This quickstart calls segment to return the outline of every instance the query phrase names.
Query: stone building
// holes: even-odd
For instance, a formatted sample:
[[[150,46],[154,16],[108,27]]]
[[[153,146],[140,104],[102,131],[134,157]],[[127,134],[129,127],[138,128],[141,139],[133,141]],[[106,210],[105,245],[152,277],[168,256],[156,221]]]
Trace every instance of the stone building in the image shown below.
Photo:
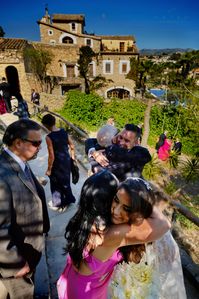
[[[84,15],[77,15],[55,14],[50,17],[47,10],[45,16],[38,22],[40,30],[41,43],[50,49],[54,55],[54,59],[52,63],[51,72],[49,69],[49,75],[63,78],[59,86],[62,93],[73,88],[81,88],[83,83],[79,75],[77,61],[79,57],[79,48],[84,45],[90,46],[97,55],[90,65],[89,73],[91,79],[99,75],[109,79],[109,83],[104,88],[100,89],[100,94],[105,97],[110,97],[117,96],[121,98],[127,98],[133,96],[135,84],[132,80],[126,79],[126,75],[130,69],[130,58],[133,57],[137,58],[139,56],[134,37],[132,36],[100,36],[86,33],[84,29],[85,23],[85,19]]]
[[[96,54],[96,55],[89,67],[89,75],[91,80],[98,75],[107,78],[107,84],[99,92],[102,96],[110,98],[110,97],[129,98],[134,96],[134,92],[135,82],[125,78],[130,69],[130,57],[138,58],[139,54],[137,49],[135,40],[133,36],[100,36],[92,34],[88,34],[84,29],[85,25],[85,19],[84,15],[57,14],[49,15],[47,8],[45,14],[41,20],[37,22],[40,28],[40,42],[34,42],[28,41],[21,39],[12,39],[0,38],[0,76],[6,76],[8,81],[12,80],[9,69],[15,69],[19,88],[25,98],[29,99],[31,88],[41,91],[38,82],[30,71],[26,66],[26,62],[23,56],[23,50],[27,47],[41,47],[47,50],[53,54],[53,60],[47,71],[47,75],[53,78],[55,77],[59,79],[57,84],[51,92],[56,95],[61,95],[65,92],[71,89],[77,89],[84,90],[84,81],[79,75],[78,66],[77,62],[79,58],[79,50],[82,45],[90,46]]]
[[[14,95],[19,91],[21,91],[24,98],[29,98],[30,96],[30,86],[28,81],[27,80],[27,74],[25,68],[24,58],[23,53],[24,49],[29,46],[27,41],[23,39],[0,38],[0,80],[2,77],[6,77],[11,86],[11,91],[12,95]]]

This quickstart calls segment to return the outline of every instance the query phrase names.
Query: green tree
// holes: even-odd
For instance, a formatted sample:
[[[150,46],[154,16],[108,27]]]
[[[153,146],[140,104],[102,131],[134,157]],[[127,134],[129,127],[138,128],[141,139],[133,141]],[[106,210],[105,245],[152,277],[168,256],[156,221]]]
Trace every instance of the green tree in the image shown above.
[[[89,74],[89,65],[92,61],[93,57],[97,56],[96,55],[94,51],[88,46],[82,46],[79,51],[80,51],[80,56],[78,60],[80,76],[84,79],[85,85],[85,93],[88,94],[90,93],[90,89]]]
[[[1,25],[0,27],[0,37],[4,37],[5,33]]]
[[[90,90],[91,92],[94,91],[98,90],[106,86],[107,86],[108,82],[109,83],[114,81],[110,79],[107,79],[104,77],[100,75],[96,76],[91,82],[90,80]]]
[[[39,48],[29,47],[30,48],[26,48],[24,52],[25,62],[26,63],[28,68],[36,77],[40,83],[42,88],[42,91],[46,91],[47,93],[49,82],[47,72],[48,67],[51,63],[53,58],[53,54],[51,52],[40,47]]]
[[[131,79],[135,81],[136,83],[136,87],[137,85],[138,78],[139,66],[139,60],[133,57],[131,57],[130,60],[130,70],[126,77],[127,79]]]
[[[143,98],[146,89],[146,85],[147,81],[151,76],[154,71],[153,72],[154,63],[153,61],[146,59],[140,59],[138,60],[134,58],[131,58],[130,61],[130,70],[126,77],[135,81],[136,83],[136,88],[138,88],[141,92]]]

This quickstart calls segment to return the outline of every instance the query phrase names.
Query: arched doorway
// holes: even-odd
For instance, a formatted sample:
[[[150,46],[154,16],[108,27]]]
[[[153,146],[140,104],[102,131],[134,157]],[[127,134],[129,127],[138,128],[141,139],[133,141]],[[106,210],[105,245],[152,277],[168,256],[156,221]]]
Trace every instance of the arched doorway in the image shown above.
[[[6,75],[8,83],[10,84],[10,87],[11,95],[14,96],[18,93],[20,92],[20,85],[19,81],[18,70],[13,66],[8,66],[5,70]]]
[[[126,89],[121,87],[122,88],[118,87],[114,87],[116,88],[113,88],[107,91],[107,98],[115,98],[126,99],[130,98],[130,91]]]
[[[73,39],[71,37],[67,36],[66,36],[62,39],[62,43],[71,44],[73,44]]]

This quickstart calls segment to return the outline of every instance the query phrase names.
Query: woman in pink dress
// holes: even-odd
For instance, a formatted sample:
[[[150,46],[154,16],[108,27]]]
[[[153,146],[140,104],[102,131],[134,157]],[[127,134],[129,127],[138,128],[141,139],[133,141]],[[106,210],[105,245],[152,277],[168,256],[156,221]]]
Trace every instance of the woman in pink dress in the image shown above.
[[[158,153],[158,158],[163,161],[165,161],[169,158],[170,152],[169,154],[171,147],[171,141],[169,139],[165,139],[164,144],[159,148]]]
[[[130,178],[120,185],[117,192],[117,181],[115,177],[107,171],[102,171],[88,178],[85,182],[82,189],[80,199],[79,209],[66,228],[65,236],[67,240],[66,252],[68,252],[67,263],[65,268],[57,283],[59,299],[106,299],[108,286],[114,267],[123,257],[118,248],[125,246],[153,241],[161,236],[168,230],[170,226],[168,222],[161,212],[153,208],[153,193],[144,180],[137,178],[136,179]],[[119,223],[135,222],[136,218],[136,225],[126,224],[119,225]]]

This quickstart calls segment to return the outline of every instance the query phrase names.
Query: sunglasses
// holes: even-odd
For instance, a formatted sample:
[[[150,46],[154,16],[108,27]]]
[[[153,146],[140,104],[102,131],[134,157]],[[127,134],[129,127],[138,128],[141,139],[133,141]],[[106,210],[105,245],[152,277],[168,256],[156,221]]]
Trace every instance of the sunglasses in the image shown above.
[[[26,142],[30,142],[34,147],[39,147],[41,145],[42,141],[42,140],[35,141],[33,140],[25,139],[21,139]]]

